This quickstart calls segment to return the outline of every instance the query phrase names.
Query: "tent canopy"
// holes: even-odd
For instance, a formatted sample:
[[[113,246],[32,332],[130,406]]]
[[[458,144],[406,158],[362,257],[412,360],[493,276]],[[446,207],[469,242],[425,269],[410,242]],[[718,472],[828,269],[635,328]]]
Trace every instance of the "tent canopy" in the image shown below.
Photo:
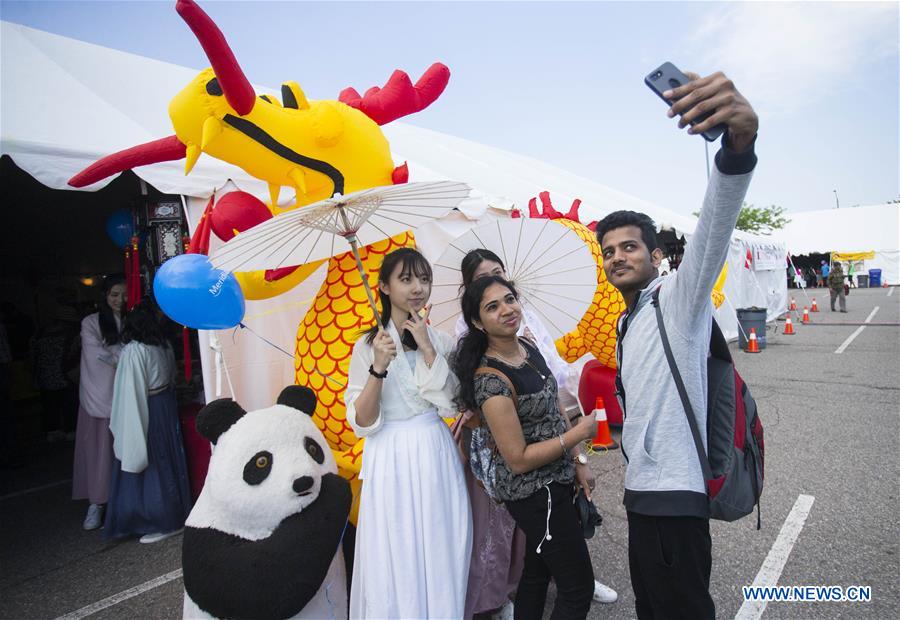
[[[17,165],[49,187],[69,190],[68,179],[104,155],[174,133],[167,112],[170,99],[198,74],[196,70],[119,51],[2,21],[2,152],[11,156]],[[590,221],[618,208],[644,211],[660,225],[690,235],[697,219],[678,214],[598,183],[569,173],[544,162],[441,133],[395,122],[383,127],[398,164],[408,160],[411,179],[420,181],[444,179],[463,180],[487,196],[502,197],[522,208],[541,191],[549,191],[557,209],[566,211],[574,198],[583,200],[582,221]],[[190,175],[184,176],[183,162],[165,162],[135,169],[137,175],[164,193],[208,197],[230,179],[239,187],[266,201],[270,197],[266,184],[233,165],[202,155]],[[257,92],[277,95],[277,90],[256,86]],[[113,180],[107,179],[85,189],[96,190]],[[291,188],[283,188],[284,202],[294,195]],[[332,98],[337,93],[317,93]]]
[[[890,203],[879,205],[789,213],[790,221],[782,230],[775,232],[772,237],[785,242],[790,253],[799,255],[811,253],[885,251],[900,251],[900,204]]]
[[[849,260],[843,256],[859,254],[863,257],[851,260],[865,260],[867,269],[882,269],[882,281],[891,284],[900,284],[900,204],[888,203],[877,205],[810,211],[790,214],[791,221],[781,230],[776,232],[772,237],[785,243],[789,252],[794,255],[817,253],[832,253],[832,259]]]

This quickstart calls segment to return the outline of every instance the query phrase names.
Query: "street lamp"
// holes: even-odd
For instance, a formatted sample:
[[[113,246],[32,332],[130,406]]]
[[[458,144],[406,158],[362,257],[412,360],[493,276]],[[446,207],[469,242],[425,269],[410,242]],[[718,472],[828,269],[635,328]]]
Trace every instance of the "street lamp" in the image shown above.
[[[835,196],[836,206],[836,208],[840,209],[839,208],[839,204],[838,195],[836,189],[834,189],[833,192]]]

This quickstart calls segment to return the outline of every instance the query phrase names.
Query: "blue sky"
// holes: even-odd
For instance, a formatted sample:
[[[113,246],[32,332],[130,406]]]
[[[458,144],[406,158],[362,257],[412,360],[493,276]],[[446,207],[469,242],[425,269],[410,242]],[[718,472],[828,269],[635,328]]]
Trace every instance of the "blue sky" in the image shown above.
[[[486,2],[200,2],[222,30],[251,81],[276,87],[284,80],[297,80],[311,99],[336,98],[342,88],[382,85],[395,67],[408,71],[414,80],[436,59],[448,65],[453,73],[447,90],[429,109],[403,120],[410,123],[529,155],[683,214],[698,209],[706,180],[703,138],[679,132],[664,105],[643,85],[643,76],[666,60],[704,75],[722,69],[755,107],[760,117],[759,165],[747,199],[757,206],[779,204],[791,212],[834,207],[836,190],[842,207],[880,203],[900,196],[898,4],[894,3]],[[174,11],[174,2],[54,2],[0,1],[1,19],[197,69],[208,65],[196,40]]]

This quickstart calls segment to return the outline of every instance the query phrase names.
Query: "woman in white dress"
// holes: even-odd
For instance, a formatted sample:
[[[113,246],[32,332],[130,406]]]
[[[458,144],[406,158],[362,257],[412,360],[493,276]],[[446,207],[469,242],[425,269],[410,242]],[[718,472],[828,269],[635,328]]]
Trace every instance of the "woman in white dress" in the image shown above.
[[[350,602],[350,618],[459,618],[463,617],[471,544],[471,514],[462,465],[450,432],[438,411],[451,412],[457,383],[445,359],[455,346],[452,338],[427,325],[427,314],[420,316],[430,297],[432,269],[418,251],[405,247],[386,256],[379,273],[382,321],[358,339],[352,354],[345,400],[348,422],[358,436],[366,438],[361,474],[362,488]]]

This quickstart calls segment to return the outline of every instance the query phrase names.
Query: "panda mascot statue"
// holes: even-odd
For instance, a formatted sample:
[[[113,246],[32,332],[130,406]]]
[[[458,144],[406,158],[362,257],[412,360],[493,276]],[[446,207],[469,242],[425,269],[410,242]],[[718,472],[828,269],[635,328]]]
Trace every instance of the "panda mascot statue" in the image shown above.
[[[337,465],[325,439],[311,418],[317,403],[314,393],[306,387],[289,386],[281,393],[274,407],[247,412],[231,399],[220,399],[207,404],[197,416],[197,430],[214,444],[205,485],[186,522],[183,538],[182,561],[185,593],[183,611],[184,618],[348,618],[346,567],[341,544],[347,527],[352,498],[349,483],[337,474]]]

